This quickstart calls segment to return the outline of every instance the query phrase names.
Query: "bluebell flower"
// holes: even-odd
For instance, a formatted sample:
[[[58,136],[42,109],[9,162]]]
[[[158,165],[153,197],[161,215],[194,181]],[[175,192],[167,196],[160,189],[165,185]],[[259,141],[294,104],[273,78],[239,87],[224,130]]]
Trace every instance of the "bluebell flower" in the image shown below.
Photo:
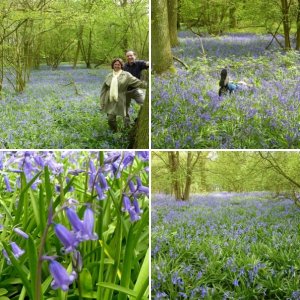
[[[93,233],[94,223],[94,213],[92,209],[88,207],[87,207],[84,214],[83,221],[83,225],[84,229],[83,236],[86,240],[96,240],[98,239],[98,235],[94,232]]]
[[[101,171],[98,176],[99,176],[99,182],[102,189],[106,191],[110,188],[109,187],[107,183],[106,179],[103,173]]]
[[[75,211],[71,208],[68,207],[65,209],[67,217],[72,226],[73,230],[76,232],[82,232],[84,230],[82,221],[80,219]]]
[[[75,235],[71,232],[64,226],[61,224],[56,224],[54,227],[56,235],[62,243],[64,246],[65,253],[68,253],[74,251],[78,245],[79,242],[78,241],[75,237]]]
[[[128,183],[129,188],[131,192],[131,193],[135,193],[137,189],[136,188],[133,182],[131,181],[133,180],[129,180]]]
[[[77,272],[81,272],[82,270],[83,263],[81,253],[77,250],[73,252],[72,263],[73,267]]]
[[[33,156],[34,160],[39,167],[44,168],[45,164],[45,163],[41,156],[37,155],[35,155]]]
[[[26,252],[18,246],[15,242],[11,242],[10,244],[12,248],[12,251],[15,257],[18,258],[24,254]]]
[[[239,286],[239,283],[237,279],[234,279],[233,284],[235,286]]]
[[[107,197],[106,196],[103,191],[101,187],[100,187],[98,183],[96,183],[95,185],[96,193],[97,191],[98,200],[103,200]]]
[[[137,185],[137,189],[140,193],[145,194],[148,198],[149,196],[149,188],[142,185],[141,179],[138,177],[136,177]]]
[[[53,280],[51,284],[52,289],[57,289],[59,288],[63,290],[63,291],[67,291],[69,289],[69,285],[77,278],[77,275],[75,271],[72,271],[71,274],[68,274],[67,270],[58,262],[54,260],[51,260],[49,266],[49,270],[53,278]]]
[[[25,253],[25,251],[18,246],[15,242],[11,242],[10,244],[12,249],[12,252],[15,258],[17,259]],[[7,264],[11,265],[11,261],[5,249],[2,249],[2,252],[7,262]]]
[[[139,204],[136,198],[134,198],[133,203],[134,208],[136,213],[139,214],[141,214],[141,210],[140,209]]]
[[[128,165],[132,165],[133,162],[135,157],[134,153],[130,152],[125,152],[124,155],[125,156],[123,160],[123,166],[125,169]]]
[[[4,175],[4,181],[6,188],[6,189],[8,192],[12,192],[13,190],[11,188],[9,180],[7,176],[8,175]]]
[[[119,164],[118,164],[114,162],[114,163],[111,164],[111,168],[113,175],[116,179],[120,178],[121,175],[120,172]]]
[[[149,161],[149,151],[138,151],[136,152],[138,157],[143,161]]]
[[[30,238],[29,237],[28,234],[23,231],[19,228],[14,228],[13,231],[22,237],[26,239]]]
[[[124,194],[123,195],[123,211],[125,211],[129,212],[129,211],[131,208],[131,202],[128,196]]]
[[[108,157],[105,158],[104,163],[105,164],[111,164],[118,160],[120,158],[121,154],[120,152],[109,152],[107,153]]]
[[[11,265],[11,261],[8,255],[6,250],[4,249],[2,249],[2,253],[6,260],[8,265]]]
[[[141,216],[140,218],[139,213],[138,215],[133,207],[132,206],[129,210],[129,212],[130,218],[132,222],[135,222],[141,219]]]

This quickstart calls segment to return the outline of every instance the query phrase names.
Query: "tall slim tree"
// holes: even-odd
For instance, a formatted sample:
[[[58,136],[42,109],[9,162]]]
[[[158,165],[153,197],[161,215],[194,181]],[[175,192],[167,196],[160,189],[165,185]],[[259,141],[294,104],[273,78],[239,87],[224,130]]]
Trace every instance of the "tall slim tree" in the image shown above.
[[[283,19],[284,38],[285,40],[285,49],[287,50],[291,49],[290,36],[290,27],[289,14],[289,10],[291,1],[290,0],[289,4],[287,0],[281,0],[281,7]]]
[[[296,43],[296,50],[300,50],[300,0],[298,0],[298,5],[297,20],[297,28]]]
[[[167,0],[153,0],[151,7],[151,19],[152,41],[151,45],[152,55],[152,66],[154,71],[158,73],[162,73],[169,70],[173,68],[173,59],[171,49],[170,37],[169,30],[168,19]]]
[[[177,27],[178,5],[178,1],[176,0],[168,0],[168,17],[169,31],[171,47],[174,47],[178,45],[178,38]]]

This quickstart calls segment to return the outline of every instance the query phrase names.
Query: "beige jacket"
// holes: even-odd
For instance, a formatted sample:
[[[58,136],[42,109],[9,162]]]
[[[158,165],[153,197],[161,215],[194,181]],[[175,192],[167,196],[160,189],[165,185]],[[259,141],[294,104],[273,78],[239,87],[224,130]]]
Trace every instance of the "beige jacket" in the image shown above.
[[[103,107],[103,111],[108,114],[118,115],[122,116],[126,116],[126,94],[128,87],[139,88],[146,88],[146,84],[130,74],[130,72],[122,71],[118,78],[118,102],[114,101],[110,102],[109,100],[110,90],[110,86],[112,78],[112,72],[108,74],[102,86],[100,97],[100,106]]]

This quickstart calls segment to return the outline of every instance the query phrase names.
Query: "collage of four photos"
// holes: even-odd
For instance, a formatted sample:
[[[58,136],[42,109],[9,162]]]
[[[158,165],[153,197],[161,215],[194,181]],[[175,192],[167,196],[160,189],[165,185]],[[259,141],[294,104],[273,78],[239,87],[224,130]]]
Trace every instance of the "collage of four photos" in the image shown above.
[[[211,300],[300,300],[300,58],[300,0],[1,0],[0,8],[0,300],[160,300],[206,299]]]

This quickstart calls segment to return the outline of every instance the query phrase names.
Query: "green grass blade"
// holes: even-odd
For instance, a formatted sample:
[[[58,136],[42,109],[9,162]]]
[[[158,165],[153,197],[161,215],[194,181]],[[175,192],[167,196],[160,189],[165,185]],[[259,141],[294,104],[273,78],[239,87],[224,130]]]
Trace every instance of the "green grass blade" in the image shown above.
[[[37,250],[33,239],[30,234],[29,237],[27,241],[27,250],[29,262],[30,269],[31,285],[33,294],[33,298],[36,299],[35,289],[36,275],[37,264],[38,260],[37,255]]]
[[[24,271],[19,262],[14,256],[11,251],[7,244],[4,242],[2,242],[3,246],[7,253],[13,266],[15,267],[18,272],[18,274],[20,277],[30,299],[34,300],[34,298],[32,296],[32,292],[30,284],[28,279],[27,278],[27,273]]]
[[[20,195],[19,201],[16,213],[16,216],[14,221],[14,225],[18,224],[20,220],[21,216],[23,212],[24,206],[25,197],[28,190],[40,175],[43,172],[38,172],[26,185],[26,179],[24,173],[21,174],[21,183],[22,189]]]
[[[148,249],[146,254],[141,268],[135,285],[134,288],[134,290],[137,294],[137,298],[140,299],[141,299],[148,287],[149,283],[149,249]]]
[[[120,294],[124,295],[124,296],[126,300],[126,295],[133,296],[131,297],[137,298],[137,293],[134,291],[128,288],[125,288],[125,287],[110,283],[102,282],[100,282],[96,284],[102,287],[114,290],[120,292]]]

